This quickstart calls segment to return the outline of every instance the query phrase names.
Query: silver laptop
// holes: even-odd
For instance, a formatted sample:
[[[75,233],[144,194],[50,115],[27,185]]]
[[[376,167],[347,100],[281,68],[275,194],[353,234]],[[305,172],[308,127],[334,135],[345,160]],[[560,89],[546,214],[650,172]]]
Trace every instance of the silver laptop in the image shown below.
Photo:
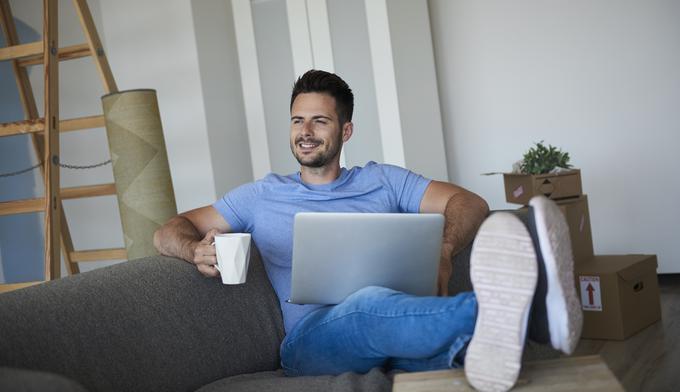
[[[364,287],[374,285],[386,287],[414,295],[424,296],[436,294],[436,285],[443,233],[444,217],[440,214],[356,213],[299,213],[295,215],[292,265],[292,287],[289,302],[300,304],[336,304],[342,302],[347,296]]]

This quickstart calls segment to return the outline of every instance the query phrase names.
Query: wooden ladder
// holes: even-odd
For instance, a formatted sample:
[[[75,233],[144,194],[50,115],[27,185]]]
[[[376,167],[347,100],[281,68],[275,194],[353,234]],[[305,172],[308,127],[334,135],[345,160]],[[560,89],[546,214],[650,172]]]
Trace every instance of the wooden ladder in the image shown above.
[[[59,62],[92,55],[107,94],[118,90],[96,29],[86,0],[72,0],[88,43],[58,48],[58,0],[43,0],[43,40],[20,45],[8,0],[0,0],[0,19],[7,47],[0,48],[0,61],[11,60],[25,117],[24,121],[0,124],[0,137],[21,134],[31,134],[32,143],[38,159],[42,159],[41,170],[45,185],[45,197],[4,202],[0,202],[0,216],[45,211],[45,281],[60,278],[62,250],[69,275],[79,273],[78,262],[101,260],[127,259],[126,248],[75,251],[61,200],[116,194],[115,183],[67,188],[60,189],[59,164],[59,133],[101,127],[105,126],[103,115],[99,115],[63,120],[59,119]],[[44,64],[44,118],[39,115],[26,67],[34,64]],[[0,293],[43,282],[39,281],[0,285]]]

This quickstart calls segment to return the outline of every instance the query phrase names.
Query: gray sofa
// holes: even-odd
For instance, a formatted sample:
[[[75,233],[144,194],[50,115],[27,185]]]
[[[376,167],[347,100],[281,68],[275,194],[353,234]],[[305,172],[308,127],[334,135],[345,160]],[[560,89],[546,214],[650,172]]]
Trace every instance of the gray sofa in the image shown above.
[[[279,346],[284,336],[280,307],[256,251],[253,251],[246,285],[224,286],[219,279],[204,278],[193,266],[181,260],[159,256],[131,261],[0,295],[0,391],[230,391],[391,391],[393,373],[377,368],[364,375],[348,373],[337,376],[303,377],[294,378],[284,377],[279,366]],[[451,294],[469,289],[469,247],[454,258],[454,273],[450,286]]]
[[[258,253],[254,250],[246,285],[224,286],[219,279],[204,278],[192,265],[177,259],[159,256],[135,260],[0,295],[0,391],[202,391],[390,391],[391,375],[378,368],[364,375],[349,373],[334,377],[284,377],[279,366],[279,346],[284,336],[282,320],[277,299],[267,278]]]

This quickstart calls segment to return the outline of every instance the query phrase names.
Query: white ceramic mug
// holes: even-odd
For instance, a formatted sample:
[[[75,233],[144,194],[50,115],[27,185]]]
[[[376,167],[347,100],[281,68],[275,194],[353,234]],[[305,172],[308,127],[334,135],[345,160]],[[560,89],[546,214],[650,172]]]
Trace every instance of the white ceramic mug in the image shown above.
[[[229,233],[225,234],[219,234],[214,237],[214,241],[216,250],[217,262],[216,268],[220,271],[223,284],[242,284],[246,282],[246,279],[250,256],[250,247],[251,235],[247,233]]]

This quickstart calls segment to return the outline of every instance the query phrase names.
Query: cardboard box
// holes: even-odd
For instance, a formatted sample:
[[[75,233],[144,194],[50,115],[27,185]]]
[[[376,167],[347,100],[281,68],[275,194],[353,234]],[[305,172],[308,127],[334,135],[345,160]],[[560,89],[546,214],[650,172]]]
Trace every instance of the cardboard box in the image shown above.
[[[559,199],[579,196],[582,192],[581,178],[579,169],[574,169],[569,171],[557,174],[543,174],[537,175],[506,173],[504,175],[504,181],[506,197],[507,202],[511,203],[527,205],[530,199],[536,195],[544,195],[551,199]]]
[[[576,198],[555,201],[566,218],[569,229],[571,243],[574,260],[576,264],[587,262],[591,260],[594,254],[587,195],[582,195]],[[521,207],[520,211],[528,211],[528,207]]]
[[[577,265],[575,271],[577,289],[580,293],[584,319],[582,338],[623,340],[659,320],[661,315],[658,281],[656,272],[657,264],[656,255],[625,255],[609,256],[594,256],[591,261]]]

